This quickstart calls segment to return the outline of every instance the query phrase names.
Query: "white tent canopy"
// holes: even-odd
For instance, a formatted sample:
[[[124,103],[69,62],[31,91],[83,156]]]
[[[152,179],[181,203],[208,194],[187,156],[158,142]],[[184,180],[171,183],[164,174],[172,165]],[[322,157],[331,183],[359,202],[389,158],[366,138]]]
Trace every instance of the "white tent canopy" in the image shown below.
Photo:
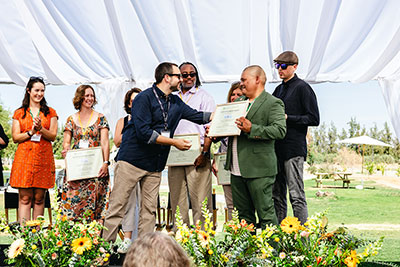
[[[337,143],[352,144],[368,145],[379,146],[391,147],[392,146],[383,142],[370,137],[365,135],[364,135],[362,136],[361,136],[350,138],[345,139],[337,141]]]
[[[198,66],[202,80],[206,82],[217,82],[237,80],[243,68],[251,64],[259,64],[265,69],[269,81],[279,81],[271,60],[284,50],[293,50],[300,56],[298,75],[310,82],[364,82],[374,79],[379,80],[396,134],[400,137],[400,117],[397,113],[400,105],[400,15],[400,1],[394,0],[324,0],[221,0],[217,1],[209,0],[198,1],[192,0],[70,0],[66,1],[48,0],[0,0],[0,82],[12,82],[24,86],[29,76],[42,76],[51,84],[63,84],[96,83],[100,101],[107,116],[112,121],[123,115],[121,104],[125,91],[134,84],[143,87],[151,84],[155,67],[162,61],[182,62],[190,61]]]

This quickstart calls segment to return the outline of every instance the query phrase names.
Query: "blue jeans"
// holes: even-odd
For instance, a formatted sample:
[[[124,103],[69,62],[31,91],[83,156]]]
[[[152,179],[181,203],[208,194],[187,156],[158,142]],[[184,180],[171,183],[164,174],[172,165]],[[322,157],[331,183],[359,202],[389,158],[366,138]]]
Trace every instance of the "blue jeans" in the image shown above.
[[[307,204],[304,190],[303,175],[304,158],[302,156],[298,156],[285,161],[278,161],[278,173],[274,184],[273,195],[275,211],[278,219],[279,224],[287,215],[287,188],[289,188],[289,196],[293,211],[294,216],[298,218],[303,225],[307,220],[308,215]]]

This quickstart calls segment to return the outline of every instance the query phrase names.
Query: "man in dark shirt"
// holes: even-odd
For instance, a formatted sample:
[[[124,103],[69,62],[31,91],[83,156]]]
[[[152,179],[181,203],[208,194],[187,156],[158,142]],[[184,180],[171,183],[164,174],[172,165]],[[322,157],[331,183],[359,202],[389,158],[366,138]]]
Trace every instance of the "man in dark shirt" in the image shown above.
[[[287,128],[287,132],[284,139],[275,141],[275,148],[278,159],[278,174],[275,181],[273,193],[275,209],[279,224],[286,216],[287,212],[287,188],[289,188],[289,195],[294,214],[304,225],[308,216],[307,206],[304,189],[303,176],[303,166],[307,153],[307,147],[306,138],[308,126],[318,126],[320,120],[316,96],[309,84],[298,78],[295,72],[297,68],[298,58],[294,52],[290,51],[285,51],[278,56],[274,61],[280,77],[284,81],[274,90],[273,95],[282,100],[285,105],[285,113]]]
[[[176,64],[165,62],[159,65],[155,71],[156,84],[137,95],[132,104],[131,118],[123,135],[116,166],[114,172],[114,187],[110,196],[109,207],[105,221],[105,226],[108,230],[103,233],[104,238],[109,241],[115,241],[119,225],[123,218],[130,194],[136,185],[140,182],[142,198],[139,223],[139,236],[154,230],[156,209],[162,170],[164,170],[171,145],[181,150],[188,150],[191,145],[189,141],[181,139],[173,139],[174,132],[180,120],[185,119],[200,124],[209,123],[211,112],[198,112],[187,105],[176,95],[172,95],[171,92],[178,90],[178,86],[182,80],[180,71]]]

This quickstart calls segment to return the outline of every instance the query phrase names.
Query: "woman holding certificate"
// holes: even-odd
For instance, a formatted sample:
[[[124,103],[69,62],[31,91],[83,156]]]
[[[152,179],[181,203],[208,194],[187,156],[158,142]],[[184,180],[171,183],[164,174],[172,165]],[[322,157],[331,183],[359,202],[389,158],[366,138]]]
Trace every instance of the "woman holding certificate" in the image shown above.
[[[10,185],[19,190],[19,217],[21,225],[28,220],[35,219],[40,215],[44,215],[44,201],[46,190],[54,187],[55,179],[55,166],[52,146],[51,141],[55,140],[57,132],[57,123],[58,117],[56,111],[48,106],[44,97],[45,85],[42,77],[31,77],[27,84],[24,98],[21,107],[14,112],[12,126],[12,137],[14,142],[18,144],[11,170]],[[30,213],[33,206],[33,214]]]
[[[109,125],[104,115],[95,111],[92,107],[97,103],[94,90],[90,85],[82,85],[77,88],[74,96],[73,103],[78,112],[68,117],[64,130],[63,151],[64,158],[68,150],[73,149],[82,149],[101,146],[104,162],[98,172],[97,177],[71,181],[64,180],[61,199],[62,213],[71,219],[76,220],[86,217],[92,220],[103,220],[105,214],[109,182],[109,175],[108,171],[109,161]]]
[[[232,196],[232,192],[231,185],[223,185],[224,194],[227,208],[228,210],[228,220],[232,220],[232,212],[234,208],[233,203]],[[243,95],[242,89],[240,87],[240,82],[238,81],[233,83],[232,83],[231,87],[228,93],[227,103],[233,102],[238,98]],[[227,151],[228,142],[228,138],[225,138],[221,140],[221,144],[219,148],[218,153],[226,153]],[[215,156],[212,165],[212,170],[215,176],[218,176],[218,168],[215,161]]]

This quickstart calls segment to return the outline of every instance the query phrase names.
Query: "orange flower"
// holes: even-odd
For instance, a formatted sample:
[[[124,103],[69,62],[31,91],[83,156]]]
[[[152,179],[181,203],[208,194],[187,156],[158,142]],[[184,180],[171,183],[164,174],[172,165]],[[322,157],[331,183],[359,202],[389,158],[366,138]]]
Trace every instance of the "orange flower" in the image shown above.
[[[61,247],[63,243],[62,242],[60,239],[59,241],[57,241],[56,245],[59,247]]]

